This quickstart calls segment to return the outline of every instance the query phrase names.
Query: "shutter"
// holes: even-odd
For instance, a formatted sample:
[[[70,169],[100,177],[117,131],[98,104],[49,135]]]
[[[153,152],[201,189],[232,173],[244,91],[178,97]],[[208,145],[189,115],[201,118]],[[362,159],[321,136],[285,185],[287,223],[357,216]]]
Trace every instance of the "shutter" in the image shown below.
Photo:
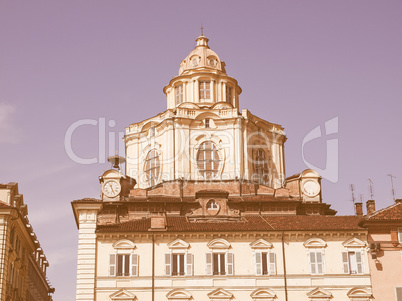
[[[116,254],[110,254],[109,269],[109,276],[116,276]]]
[[[257,252],[254,254],[255,262],[255,271],[256,275],[262,275],[262,254],[261,252]]]
[[[343,268],[343,273],[348,274],[350,273],[349,268],[348,252],[342,252],[342,256]]]
[[[317,273],[316,270],[316,257],[315,252],[309,252],[310,266],[310,272],[311,274],[315,274]]]
[[[208,275],[212,275],[212,253],[208,252],[207,254],[206,252],[206,274]]]
[[[171,255],[173,254],[168,253],[166,254],[165,255],[165,275],[167,276],[171,276]]]
[[[186,275],[188,276],[192,276],[193,274],[193,254],[188,253],[184,256],[186,256]]]
[[[357,272],[358,274],[362,274],[363,272],[363,256],[362,252],[355,252],[356,256]]]
[[[268,272],[269,270],[269,275],[276,275],[276,260],[275,256],[276,257],[275,253],[271,252],[269,254],[268,252],[269,260],[269,265]]]
[[[136,254],[131,254],[131,276],[138,276],[138,255]]]
[[[316,252],[317,260],[317,272],[318,274],[322,274],[324,273],[323,254],[322,252]]]
[[[224,254],[226,255],[226,274],[229,275],[233,275],[233,253],[228,252],[228,253]]]

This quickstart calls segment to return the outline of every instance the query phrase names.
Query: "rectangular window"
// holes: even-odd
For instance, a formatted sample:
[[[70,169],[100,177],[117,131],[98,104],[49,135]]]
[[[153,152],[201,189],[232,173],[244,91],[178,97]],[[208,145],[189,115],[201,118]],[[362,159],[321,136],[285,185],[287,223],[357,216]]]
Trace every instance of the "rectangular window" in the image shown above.
[[[323,255],[322,251],[310,251],[309,254],[310,266],[310,270],[311,274],[324,274],[324,268]]]
[[[199,99],[202,100],[210,100],[210,81],[200,81],[199,84]]]
[[[205,128],[209,128],[210,126],[210,119],[205,119]]]
[[[233,275],[233,254],[228,252],[229,253],[207,253],[206,256],[206,263],[207,261],[206,269],[207,275]]]
[[[110,254],[109,265],[109,276],[138,276],[138,255],[136,254]]]
[[[183,85],[179,85],[175,87],[175,91],[176,105],[177,105],[183,102]]]
[[[233,88],[229,86],[226,86],[226,102],[231,103],[229,104],[233,104]]]
[[[351,251],[349,252],[342,252],[342,254],[343,270],[345,274],[362,274],[363,272],[363,253],[359,251],[353,252],[355,251]]]
[[[179,253],[167,253],[169,254],[165,254],[165,275],[167,276],[188,275],[186,276],[192,275],[193,271],[193,255],[188,253],[187,254]]]
[[[276,275],[276,266],[275,253],[271,252],[256,252],[255,255],[255,271],[257,275]]]

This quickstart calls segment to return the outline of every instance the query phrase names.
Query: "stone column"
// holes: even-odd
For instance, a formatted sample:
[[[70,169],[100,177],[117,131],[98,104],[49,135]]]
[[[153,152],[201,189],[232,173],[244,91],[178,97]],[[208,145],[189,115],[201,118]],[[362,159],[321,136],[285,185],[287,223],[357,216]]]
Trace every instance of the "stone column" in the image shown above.
[[[97,214],[102,207],[102,203],[90,203],[92,204],[85,203],[81,204],[79,203],[73,203],[75,211],[78,216],[79,225],[78,248],[77,273],[77,281],[76,300],[82,300],[91,301],[95,300],[96,262],[96,234]]]
[[[226,82],[223,82],[222,85],[222,101],[225,102],[226,102]]]

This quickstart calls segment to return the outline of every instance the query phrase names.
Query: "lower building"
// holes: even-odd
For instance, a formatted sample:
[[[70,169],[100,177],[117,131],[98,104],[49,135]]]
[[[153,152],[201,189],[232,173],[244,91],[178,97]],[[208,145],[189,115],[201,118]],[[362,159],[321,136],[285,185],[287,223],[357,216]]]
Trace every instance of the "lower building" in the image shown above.
[[[94,199],[81,199],[72,203],[79,231],[78,273],[77,300],[152,300],[156,301],[191,300],[203,301],[220,300],[354,300],[365,301],[372,300],[369,261],[367,250],[367,230],[359,226],[360,216],[338,216],[325,204],[307,204],[289,188],[275,189],[238,182],[204,183],[186,183],[185,187],[178,181],[163,183],[151,189],[132,189],[128,197],[119,201],[110,202]],[[320,205],[322,214],[307,214],[308,207]]]
[[[38,240],[28,219],[28,213],[27,206],[23,200],[23,195],[19,194],[17,183],[9,183],[7,184],[0,184],[0,301],[47,301],[52,300],[52,295],[54,291],[47,279],[46,274],[46,270],[49,264]]]
[[[374,200],[367,201],[367,214],[359,224],[368,230],[368,242],[370,251],[369,264],[371,272],[373,295],[376,300],[397,301],[402,301],[402,199],[397,199],[394,204],[390,206],[377,211],[375,209],[375,204]]]

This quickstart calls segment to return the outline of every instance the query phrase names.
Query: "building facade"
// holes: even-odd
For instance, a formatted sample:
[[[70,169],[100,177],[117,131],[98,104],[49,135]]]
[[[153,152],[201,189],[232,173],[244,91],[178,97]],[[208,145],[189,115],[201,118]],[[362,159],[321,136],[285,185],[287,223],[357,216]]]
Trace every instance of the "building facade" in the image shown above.
[[[6,184],[0,184],[0,247],[0,301],[47,301],[52,300],[52,295],[54,291],[49,282],[46,276],[46,271],[49,265],[48,261],[28,219],[28,210],[26,205],[23,200],[23,195],[18,193],[18,183],[10,183]]]
[[[359,224],[368,230],[368,243],[370,251],[369,262],[371,272],[373,295],[376,300],[402,301],[402,200],[398,199],[394,204],[386,208],[376,211],[374,199],[367,201],[367,214]]]
[[[322,200],[321,177],[312,169],[289,177],[285,177],[284,146],[286,138],[282,127],[259,118],[247,110],[239,111],[239,96],[242,91],[236,80],[226,74],[226,65],[209,47],[207,38],[202,35],[196,39],[196,47],[180,64],[179,75],[173,78],[164,89],[167,100],[167,110],[158,115],[127,127],[124,139],[126,144],[125,173],[115,169],[107,170],[100,178],[101,199],[89,198],[73,201],[72,205],[79,232],[77,279],[77,300],[192,300],[196,301],[225,300],[356,300],[372,300],[367,245],[367,230],[359,226],[360,216],[339,216]]]

